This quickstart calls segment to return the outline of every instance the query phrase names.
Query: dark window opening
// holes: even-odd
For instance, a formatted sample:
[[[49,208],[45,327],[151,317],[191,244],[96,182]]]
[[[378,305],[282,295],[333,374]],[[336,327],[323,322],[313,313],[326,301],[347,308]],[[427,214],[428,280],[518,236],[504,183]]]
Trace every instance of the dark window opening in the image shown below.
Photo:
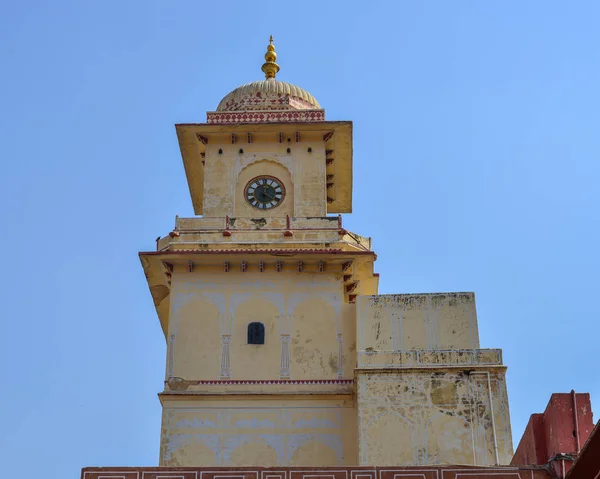
[[[265,329],[263,324],[259,322],[253,322],[248,325],[247,336],[247,340],[248,344],[264,344],[265,340]]]

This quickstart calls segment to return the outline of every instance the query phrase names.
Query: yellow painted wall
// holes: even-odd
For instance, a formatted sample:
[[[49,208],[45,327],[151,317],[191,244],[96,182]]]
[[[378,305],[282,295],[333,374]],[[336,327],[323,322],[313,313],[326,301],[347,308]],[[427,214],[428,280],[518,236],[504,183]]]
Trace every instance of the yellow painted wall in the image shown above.
[[[479,465],[508,464],[513,453],[504,368],[500,350],[480,349],[474,295],[470,293],[435,293],[427,294],[362,296],[358,298],[357,311],[357,404],[359,419],[359,460],[361,465],[475,464]]]
[[[215,141],[207,144],[204,172],[204,217],[223,217],[227,215],[234,217],[282,217],[286,215],[303,217],[326,216],[326,179],[325,148],[323,141],[316,138],[307,138],[299,142],[294,141],[281,143],[258,141],[249,144],[240,142],[232,145],[230,141]],[[274,176],[282,181],[286,191],[286,197],[280,205],[270,210],[260,211],[250,206],[245,200],[244,189],[249,180],[261,175]],[[241,148],[244,153],[238,153]]]
[[[172,282],[167,377],[179,377],[187,380],[227,378],[260,380],[287,377],[291,379],[323,379],[352,378],[355,365],[355,305],[345,303],[341,273],[335,274],[286,271],[278,273],[274,271],[252,272],[231,271],[224,273],[221,266],[210,269],[189,273],[182,268],[175,271]],[[247,325],[257,321],[265,325],[265,345],[247,345]],[[289,356],[289,373],[284,370]],[[288,340],[287,351],[282,344]]]
[[[290,171],[278,161],[276,157],[273,159],[262,159],[250,164],[242,169],[237,176],[237,184],[234,190],[235,203],[233,212],[235,217],[254,217],[258,216],[267,218],[272,217],[283,217],[286,215],[294,216],[294,200],[295,192]],[[262,175],[272,176],[278,179],[285,189],[285,196],[279,205],[271,209],[259,211],[248,203],[246,199],[245,190],[246,185],[253,179]]]
[[[441,350],[460,349],[479,349],[479,341],[475,300],[473,293],[435,293],[433,294],[416,294],[361,296],[358,300],[358,311],[357,326],[359,333],[359,350],[393,351],[416,349],[437,349]]]
[[[357,405],[359,412],[359,465],[388,465],[465,464],[490,465],[496,464],[494,440],[498,448],[499,464],[508,464],[513,454],[509,413],[504,373],[491,371],[490,380],[494,417],[494,428],[491,419],[487,371],[476,371],[468,375],[462,372],[441,368],[436,371],[403,371],[385,372],[371,371],[358,375],[357,390]]]
[[[195,211],[203,218],[177,219],[174,233],[156,242],[160,254],[141,258],[167,340],[166,386],[160,396],[163,407],[160,465],[169,466],[297,466],[472,464],[508,463],[512,454],[510,423],[501,350],[480,350],[474,294],[452,293],[409,295],[378,295],[378,277],[374,275],[370,240],[342,230],[337,218],[326,218],[328,196],[331,211],[350,212],[352,204],[352,127],[348,121],[316,124],[178,125],[177,130]],[[287,191],[283,202],[275,208],[261,211],[247,204],[244,189],[251,180],[262,175],[277,177]],[[247,327],[254,321],[265,325],[265,345],[247,345]],[[325,272],[316,272],[320,260],[331,261]],[[275,260],[285,265],[283,272],[275,272]],[[298,273],[298,258],[309,267]],[[310,250],[331,250],[326,257]],[[258,262],[267,265],[265,272],[258,272]]]
[[[283,272],[265,271],[222,270],[222,265],[204,265],[190,273],[184,266],[176,266],[172,275],[167,378],[178,378],[162,397],[164,409],[161,456],[162,465],[359,465],[491,464],[508,462],[513,453],[504,371],[500,351],[471,348],[479,346],[474,298],[471,293],[359,296],[357,306],[345,302],[343,273],[298,273],[288,266]],[[266,327],[265,345],[247,345],[247,324],[261,321]],[[294,380],[346,380],[355,378],[355,390],[350,383],[300,384]],[[234,383],[206,384],[220,379]],[[355,268],[368,268],[358,261]],[[351,391],[356,391],[356,405]],[[234,381],[256,381],[247,384]]]
[[[177,233],[160,242],[159,249],[181,254],[169,267],[168,279],[159,283],[150,273],[153,284],[169,289],[166,326],[167,344],[166,388],[161,397],[163,412],[160,464],[167,466],[293,466],[487,464],[508,463],[512,454],[510,423],[501,351],[480,349],[475,302],[473,293],[449,293],[410,295],[377,295],[378,279],[373,273],[373,255],[356,255],[370,250],[370,240],[338,230],[337,219],[326,218],[328,194],[326,172],[334,176],[334,163],[326,170],[324,135],[304,131],[299,142],[288,132],[281,144],[273,132],[258,132],[251,141],[241,133],[232,145],[230,134],[212,133],[206,147],[203,194],[203,218],[177,219]],[[257,259],[227,252],[230,268],[227,273],[217,256],[194,256],[190,250],[270,249],[280,250],[306,248],[308,270],[297,272],[296,257],[279,256],[286,266],[276,273],[273,256],[260,254],[268,268],[259,273]],[[287,190],[282,204],[270,210],[257,210],[246,203],[244,189],[250,180],[262,174],[278,178]],[[326,272],[315,272],[320,255],[310,259],[312,248],[344,250],[352,261],[334,255]],[[265,345],[247,345],[247,326],[254,321],[265,325]],[[247,271],[241,271],[241,263],[250,259]],[[155,269],[166,268],[159,258]],[[188,272],[188,253],[194,267]],[[289,236],[286,215],[291,216]]]
[[[161,466],[267,466],[284,465],[288,466],[311,465],[331,466],[356,464],[356,417],[352,396],[289,398],[283,396],[237,397],[230,396],[221,398],[207,397],[183,398],[163,396],[163,419],[161,439]]]

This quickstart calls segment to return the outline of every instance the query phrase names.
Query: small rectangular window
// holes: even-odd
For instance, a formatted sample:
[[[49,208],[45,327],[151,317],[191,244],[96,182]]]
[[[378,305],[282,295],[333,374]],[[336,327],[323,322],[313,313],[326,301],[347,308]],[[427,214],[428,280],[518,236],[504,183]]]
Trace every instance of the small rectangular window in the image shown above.
[[[247,336],[247,344],[256,344],[260,345],[265,343],[265,329],[263,324],[259,322],[253,322],[248,325]]]

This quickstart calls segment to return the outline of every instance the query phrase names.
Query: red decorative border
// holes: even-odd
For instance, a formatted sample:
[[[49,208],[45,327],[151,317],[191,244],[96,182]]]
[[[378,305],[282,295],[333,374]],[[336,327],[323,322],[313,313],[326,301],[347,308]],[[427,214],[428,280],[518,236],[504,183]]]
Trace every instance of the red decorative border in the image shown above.
[[[232,250],[224,249],[205,250],[185,249],[180,249],[176,250],[142,252],[138,253],[145,256],[150,255],[175,254],[185,253],[204,254],[261,254],[280,255],[282,256],[296,254],[330,254],[356,256],[357,255],[371,255],[376,256],[374,252],[370,251],[347,251],[339,249],[236,249]],[[177,246],[177,243],[172,244]]]
[[[240,467],[94,467],[82,468],[81,479],[158,479],[162,478],[181,479],[216,479],[226,477],[230,479],[265,479],[269,478],[290,479],[399,479],[403,478],[410,479],[463,479],[467,476],[477,479],[521,478],[534,479],[550,479],[554,476],[543,466],[480,466],[446,465],[408,466],[401,467],[387,466],[356,466],[350,467],[342,465],[336,467],[290,466],[262,467],[258,466]]]
[[[354,384],[354,379],[340,379],[328,380],[324,379],[322,380],[210,380],[190,381],[188,382],[197,385],[283,385],[281,384],[290,385],[336,385],[343,384],[350,385]]]
[[[212,124],[226,124],[249,123],[291,122],[298,122],[325,121],[325,110],[317,110],[262,111],[224,112],[207,112],[207,123]]]

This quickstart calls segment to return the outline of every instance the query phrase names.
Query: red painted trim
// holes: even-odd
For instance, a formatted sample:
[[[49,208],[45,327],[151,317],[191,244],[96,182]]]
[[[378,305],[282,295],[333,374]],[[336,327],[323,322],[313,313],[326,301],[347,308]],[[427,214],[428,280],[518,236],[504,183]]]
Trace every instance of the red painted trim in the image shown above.
[[[298,125],[304,125],[312,123],[325,127],[329,125],[352,125],[354,122],[347,120],[334,120],[332,121],[307,121],[297,122]],[[215,126],[215,125],[208,123],[176,123],[175,126]],[[294,122],[269,122],[268,125],[273,126],[280,124],[286,126],[286,127],[294,124]],[[244,123],[236,123],[236,125],[244,125]],[[245,123],[249,125],[255,126],[253,123]],[[206,112],[209,113],[222,113],[220,112]],[[296,111],[302,111],[301,109]]]
[[[234,228],[230,230],[233,232],[249,232],[272,231],[283,231],[286,229],[284,228]],[[213,228],[211,229],[179,229],[178,231],[181,233],[192,234],[217,232],[223,230],[219,228]],[[339,228],[298,228],[294,227],[293,230],[296,231],[326,231],[339,232]]]
[[[344,379],[328,380],[324,379],[322,380],[210,380],[188,381],[197,385],[277,385],[288,384],[299,385],[322,384],[354,384],[354,380],[350,379]]]
[[[265,254],[280,255],[287,254],[291,255],[302,254],[345,255],[355,256],[356,255],[370,255],[375,256],[375,253],[370,251],[345,251],[340,249],[330,250],[323,249],[319,250],[313,249],[294,249],[296,250],[288,249],[254,250],[247,249],[241,250],[187,250],[167,251],[145,252],[140,252],[137,254],[146,256],[151,255],[195,254],[209,255],[213,254],[217,255],[230,254]]]
[[[251,123],[256,124],[289,122],[294,123],[300,122],[304,123],[325,122],[325,111],[322,109],[307,109],[305,110],[242,110],[211,112],[207,112],[207,124],[223,124],[230,125]]]
[[[256,466],[237,467],[227,466],[147,467],[86,467],[82,469],[81,479],[122,479],[125,474],[137,478],[146,476],[151,477],[177,476],[183,478],[200,478],[213,479],[218,476],[224,476],[243,478],[261,478],[269,475],[279,477],[283,479],[288,478],[306,479],[318,477],[326,477],[334,479],[351,478],[359,476],[366,476],[370,479],[382,478],[380,479],[396,478],[400,479],[429,478],[434,477],[448,479],[462,478],[466,476],[484,479],[496,479],[500,477],[505,477],[529,479],[550,479],[557,476],[551,475],[544,466],[481,466],[447,465],[399,466],[388,465],[384,466],[351,466],[342,465],[321,467],[309,466],[274,466],[270,467]],[[586,476],[586,479],[594,478],[592,476]]]

